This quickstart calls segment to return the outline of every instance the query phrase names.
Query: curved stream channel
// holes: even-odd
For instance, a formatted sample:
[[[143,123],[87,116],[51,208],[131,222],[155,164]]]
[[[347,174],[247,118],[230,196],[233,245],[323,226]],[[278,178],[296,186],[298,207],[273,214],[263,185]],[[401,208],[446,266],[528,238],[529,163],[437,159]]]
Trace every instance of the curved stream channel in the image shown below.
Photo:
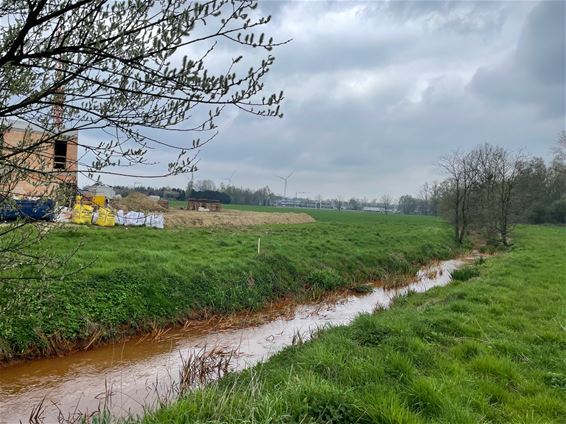
[[[450,273],[476,258],[466,257],[442,262],[422,269],[417,273],[415,281],[401,288],[393,289],[376,288],[368,294],[344,297],[337,302],[298,306],[291,316],[280,317],[256,326],[235,329],[221,330],[213,326],[194,329],[178,329],[167,332],[157,341],[139,338],[61,357],[24,362],[0,370],[0,423],[28,422],[32,409],[43,400],[43,406],[40,418],[45,422],[58,422],[59,413],[68,418],[98,410],[103,400],[112,414],[118,416],[142,413],[144,406],[151,407],[155,405],[158,397],[171,396],[171,388],[179,378],[179,371],[183,358],[202,349],[220,349],[238,352],[229,365],[231,370],[237,370],[252,366],[290,345],[299,334],[302,340],[308,339],[313,331],[323,327],[347,324],[361,313],[388,307],[394,297],[406,294],[410,291],[423,292],[433,287],[447,285],[451,279]]]

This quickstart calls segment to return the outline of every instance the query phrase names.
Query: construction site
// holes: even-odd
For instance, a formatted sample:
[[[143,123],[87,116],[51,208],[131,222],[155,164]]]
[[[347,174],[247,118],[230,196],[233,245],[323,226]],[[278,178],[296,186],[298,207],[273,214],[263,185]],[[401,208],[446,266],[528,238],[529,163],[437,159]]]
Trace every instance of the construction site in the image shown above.
[[[52,134],[38,127],[16,120],[2,134],[4,142],[3,149],[6,154],[22,151],[28,145],[40,142],[43,146],[41,151],[32,155],[14,154],[17,165],[28,170],[25,174],[12,173],[8,180],[2,180],[1,189],[0,222],[12,222],[18,220],[55,222],[73,225],[93,225],[102,227],[127,226],[145,226],[157,228],[214,227],[245,226],[267,224],[290,224],[314,222],[313,217],[304,213],[268,213],[247,211],[223,210],[222,204],[216,200],[191,198],[180,208],[170,209],[168,201],[155,196],[147,196],[142,193],[133,192],[123,198],[116,196],[112,187],[97,183],[83,189],[78,189],[78,132],[51,140]],[[55,110],[56,116],[62,112]]]
[[[129,226],[146,226],[160,228],[208,227],[219,227],[246,226],[268,224],[297,224],[314,222],[313,218],[305,213],[279,213],[233,210],[224,210],[219,202],[202,199],[189,199],[185,207],[174,209],[170,208],[168,202],[154,199],[141,193],[134,192],[124,198],[107,199],[103,196],[81,196],[76,202],[74,208],[70,211],[66,210],[64,217],[60,213],[56,219],[61,222],[69,222],[77,224],[90,224],[104,226],[124,225]]]
[[[144,226],[158,228],[211,227],[232,227],[271,224],[297,224],[315,222],[312,217],[305,213],[282,213],[230,210],[224,210],[219,202],[190,199],[185,207],[174,209],[169,208],[168,202],[155,200],[141,193],[134,192],[126,197],[110,199],[103,195],[76,194],[69,206],[59,206],[50,198],[17,197],[0,209],[0,219],[5,222],[19,219],[51,221],[71,225],[92,225],[102,227],[127,226]]]

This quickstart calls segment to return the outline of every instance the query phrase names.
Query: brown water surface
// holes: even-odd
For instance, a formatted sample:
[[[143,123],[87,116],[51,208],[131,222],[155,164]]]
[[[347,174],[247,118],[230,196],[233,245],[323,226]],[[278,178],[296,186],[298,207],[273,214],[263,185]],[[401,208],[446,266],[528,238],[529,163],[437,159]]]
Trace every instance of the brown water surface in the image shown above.
[[[111,414],[118,416],[142,413],[144,407],[155,407],[158,396],[170,396],[170,388],[178,379],[182,356],[186,356],[203,348],[212,349],[218,348],[238,352],[231,364],[234,370],[250,367],[293,343],[293,338],[300,334],[303,340],[307,340],[313,331],[328,326],[347,324],[361,313],[373,311],[377,308],[387,308],[394,297],[406,294],[410,291],[423,292],[433,287],[447,285],[451,279],[450,273],[474,258],[463,258],[443,262],[423,269],[418,272],[413,282],[404,287],[396,289],[376,288],[367,295],[347,296],[337,302],[298,306],[291,316],[280,317],[259,325],[243,328],[223,330],[216,324],[172,330],[161,336],[158,341],[140,338],[58,358],[43,359],[20,363],[0,370],[0,423],[28,422],[31,409],[43,400],[43,419],[45,423],[57,422],[59,414],[68,417],[80,412],[85,413],[96,411],[105,399]]]

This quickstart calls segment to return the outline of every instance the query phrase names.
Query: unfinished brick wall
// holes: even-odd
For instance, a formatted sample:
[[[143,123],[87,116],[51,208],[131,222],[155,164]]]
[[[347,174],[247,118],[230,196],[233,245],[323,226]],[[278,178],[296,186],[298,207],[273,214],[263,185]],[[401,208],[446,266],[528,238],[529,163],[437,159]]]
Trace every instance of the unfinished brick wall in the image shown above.
[[[65,137],[66,145],[66,154],[63,168],[55,168],[54,143],[48,143],[35,150],[33,154],[18,156],[22,161],[22,166],[34,170],[26,173],[25,177],[15,176],[16,180],[4,185],[4,191],[9,184],[10,194],[25,197],[35,197],[50,196],[62,183],[76,188],[77,183],[78,137],[75,135],[70,137]],[[3,134],[4,146],[4,151],[8,151],[17,146],[28,145],[41,139],[45,134],[37,131],[26,130],[22,128],[12,128]]]

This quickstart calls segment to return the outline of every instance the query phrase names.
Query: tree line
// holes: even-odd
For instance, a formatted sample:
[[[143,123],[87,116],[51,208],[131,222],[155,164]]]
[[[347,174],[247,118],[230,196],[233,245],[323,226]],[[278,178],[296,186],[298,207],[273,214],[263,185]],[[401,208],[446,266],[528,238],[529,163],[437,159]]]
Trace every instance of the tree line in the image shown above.
[[[227,184],[221,183],[217,186],[211,179],[204,179],[203,180],[191,181],[187,184],[186,195],[192,197],[202,196],[203,198],[220,200],[224,203],[230,203],[246,205],[260,205],[267,206],[274,205],[279,196],[275,195],[268,186],[257,189],[253,189],[241,187],[237,187],[230,182]],[[223,202],[220,197],[228,200]],[[216,196],[214,197],[207,197],[205,194],[209,196]]]
[[[123,197],[127,196],[133,192],[138,192],[149,196],[154,195],[167,200],[173,200],[186,201],[190,198],[216,200],[224,204],[262,205],[265,206],[274,205],[279,196],[275,195],[268,186],[257,189],[252,189],[222,184],[218,186],[211,180],[205,179],[205,180],[190,181],[185,189],[167,186],[161,187],[139,186],[134,187],[122,186],[113,186],[115,192]]]
[[[548,164],[541,157],[531,157],[488,144],[480,145],[469,151],[457,151],[443,157],[439,164],[448,177],[443,181],[424,185],[418,198],[408,195],[402,196],[399,200],[399,212],[408,214],[441,215],[453,225],[455,239],[461,244],[471,231],[480,234],[491,243],[510,245],[510,232],[515,224],[524,223],[540,224],[545,223],[566,224],[566,133],[563,132],[555,149],[553,158]]]
[[[166,186],[157,188],[153,187],[142,187],[138,186],[134,187],[120,186],[115,186],[114,188],[115,192],[123,197],[127,196],[131,193],[136,192],[144,194],[148,196],[158,196],[163,199],[168,200],[186,201],[190,198],[200,199],[215,200],[225,204],[231,204],[231,197],[227,194],[221,191],[208,189],[205,188],[200,190],[192,189],[184,189]]]
[[[436,181],[431,184],[426,183],[421,187],[418,198],[407,194],[400,197],[397,206],[398,211],[403,214],[412,214],[437,216],[439,212],[439,206],[442,192],[440,184]]]

